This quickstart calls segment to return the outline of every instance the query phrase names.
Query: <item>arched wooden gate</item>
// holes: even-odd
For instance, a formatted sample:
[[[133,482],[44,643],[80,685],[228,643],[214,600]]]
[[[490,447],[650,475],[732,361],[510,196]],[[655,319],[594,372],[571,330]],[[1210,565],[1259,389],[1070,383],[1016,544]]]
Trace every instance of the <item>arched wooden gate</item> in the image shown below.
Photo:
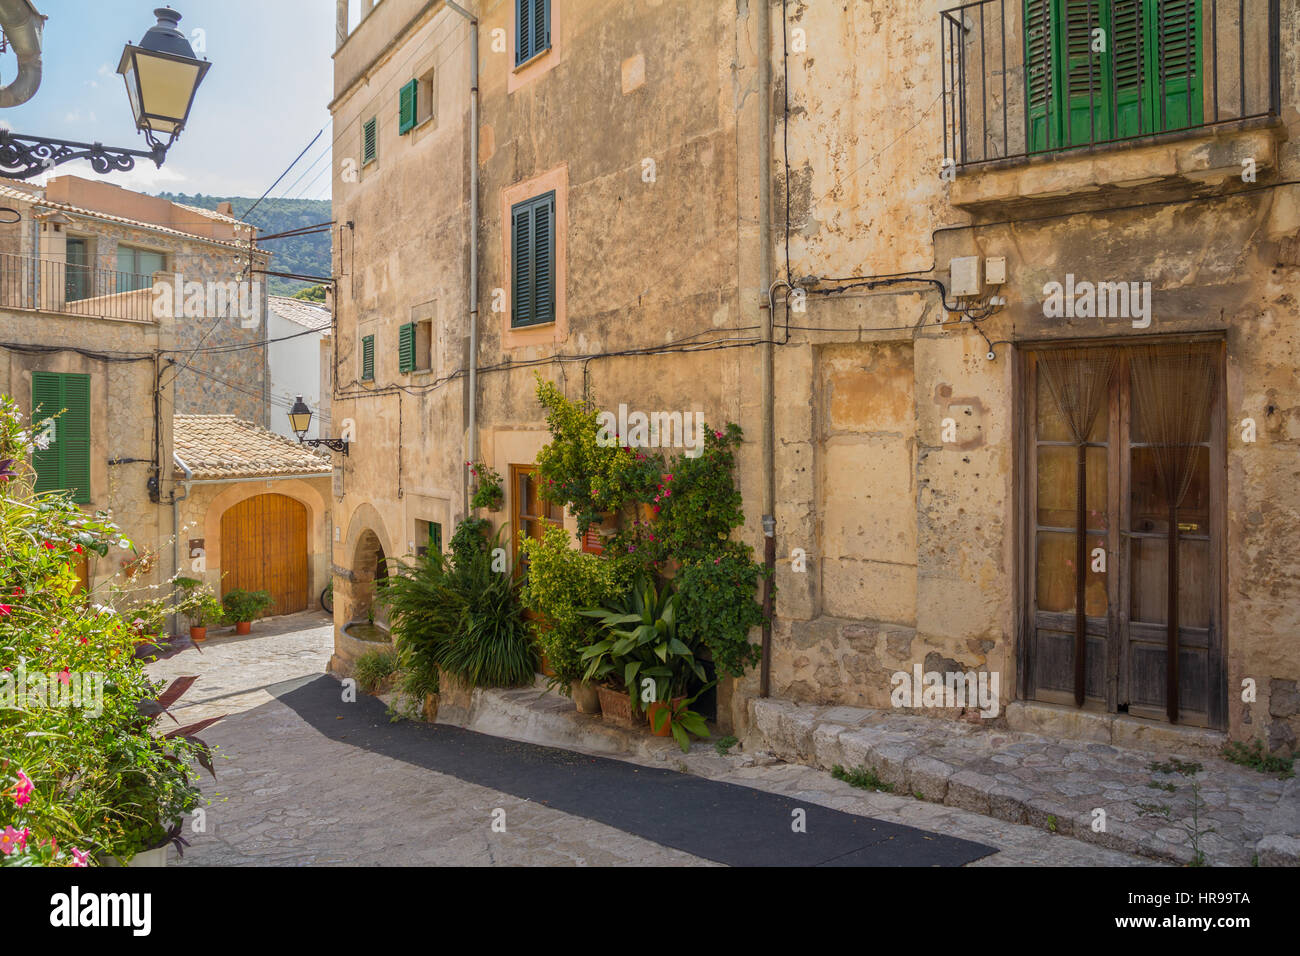
[[[270,591],[274,603],[267,613],[278,615],[304,610],[307,606],[308,586],[307,508],[301,503],[282,494],[268,493],[249,498],[231,507],[221,517],[222,595],[236,589]]]

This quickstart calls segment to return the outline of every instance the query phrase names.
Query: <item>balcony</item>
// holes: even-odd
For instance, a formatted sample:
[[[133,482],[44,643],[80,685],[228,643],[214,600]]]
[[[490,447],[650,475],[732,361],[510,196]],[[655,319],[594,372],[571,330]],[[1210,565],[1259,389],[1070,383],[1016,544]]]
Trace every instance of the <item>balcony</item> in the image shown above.
[[[154,277],[92,268],[60,261],[0,253],[0,309],[26,310],[146,323],[154,322],[152,311]]]
[[[1275,125],[1280,115],[1280,0],[976,0],[941,12],[943,116],[943,156],[959,171],[1022,165],[1038,157],[1056,157],[1212,135]]]

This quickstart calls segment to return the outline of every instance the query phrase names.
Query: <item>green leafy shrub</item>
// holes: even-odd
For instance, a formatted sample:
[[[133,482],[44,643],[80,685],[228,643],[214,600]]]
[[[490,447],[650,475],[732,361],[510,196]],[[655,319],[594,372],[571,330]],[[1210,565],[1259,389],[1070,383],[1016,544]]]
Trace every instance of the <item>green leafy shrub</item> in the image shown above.
[[[1231,741],[1223,746],[1222,753],[1223,758],[1233,763],[1250,768],[1262,773],[1279,773],[1284,780],[1294,776],[1294,758],[1270,754],[1264,751],[1262,741],[1256,737],[1249,745],[1236,741]]]
[[[398,652],[393,648],[384,648],[367,652],[356,659],[354,667],[354,675],[359,686],[368,693],[373,693],[387,680],[399,670],[400,660]]]
[[[453,538],[453,555],[426,553],[409,564],[390,558],[388,584],[377,597],[389,610],[393,633],[405,670],[427,673],[430,668],[439,669],[474,687],[508,687],[532,682],[538,663],[537,649],[524,620],[517,585],[508,572],[494,571],[490,543],[477,531],[464,535],[462,548],[456,549],[455,540],[465,530],[459,526]],[[482,545],[473,543],[476,536]]]
[[[222,601],[225,612],[225,622],[232,624],[242,622],[250,622],[261,616],[274,602],[269,592],[265,590],[251,591],[240,589],[233,589],[224,596]]]
[[[210,767],[209,751],[193,736],[201,725],[174,728],[164,735],[154,734],[153,721],[194,679],[177,681],[161,695],[134,654],[137,632],[130,618],[82,593],[74,565],[88,550],[105,558],[111,549],[131,547],[105,515],[88,516],[59,494],[33,494],[29,441],[19,410],[8,397],[0,396],[0,866],[90,865],[107,856],[126,857],[178,837],[182,816],[198,804],[199,792],[190,777],[191,759]]]
[[[615,562],[571,547],[568,533],[559,527],[549,526],[541,539],[526,539],[521,545],[528,564],[528,576],[521,595],[524,605],[544,617],[534,625],[534,633],[555,675],[553,683],[566,695],[570,693],[569,684],[584,677],[588,665],[581,659],[583,651],[601,638],[602,628],[598,622],[580,613],[580,609],[599,605],[625,590],[627,575]]]
[[[501,475],[482,462],[466,462],[475,481],[475,486],[470,503],[471,508],[485,508],[494,512],[499,510],[504,502],[504,492]]]

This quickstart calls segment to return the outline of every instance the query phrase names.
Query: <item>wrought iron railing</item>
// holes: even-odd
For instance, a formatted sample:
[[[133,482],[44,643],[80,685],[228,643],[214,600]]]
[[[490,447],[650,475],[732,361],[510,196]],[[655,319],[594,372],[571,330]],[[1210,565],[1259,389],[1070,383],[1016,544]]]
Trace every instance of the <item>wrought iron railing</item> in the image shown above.
[[[98,269],[63,261],[0,253],[0,308],[31,310],[143,322],[153,322],[153,276]]]
[[[941,12],[941,75],[943,95],[943,157],[960,167],[1128,141],[1281,115],[1280,0],[976,0]]]

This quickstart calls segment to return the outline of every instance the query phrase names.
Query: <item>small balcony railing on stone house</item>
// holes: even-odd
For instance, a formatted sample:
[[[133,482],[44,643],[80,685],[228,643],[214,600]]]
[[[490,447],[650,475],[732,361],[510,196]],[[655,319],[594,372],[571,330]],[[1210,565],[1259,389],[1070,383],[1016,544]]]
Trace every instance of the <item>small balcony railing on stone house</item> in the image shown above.
[[[940,12],[944,156],[959,168],[1157,137],[1174,137],[1230,124],[1268,123],[1281,115],[1280,0],[977,0]]]
[[[153,322],[153,276],[97,269],[56,260],[0,253],[0,309],[29,310],[141,322]]]

